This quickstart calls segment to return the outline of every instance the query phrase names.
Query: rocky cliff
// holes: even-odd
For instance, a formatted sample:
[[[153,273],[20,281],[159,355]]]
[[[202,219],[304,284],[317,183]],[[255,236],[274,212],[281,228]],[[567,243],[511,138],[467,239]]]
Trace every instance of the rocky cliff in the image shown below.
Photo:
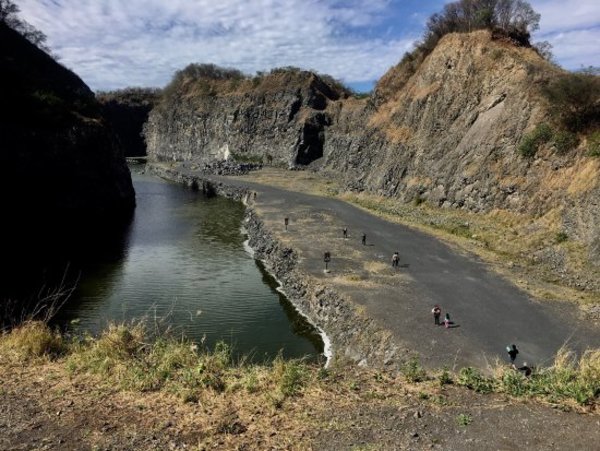
[[[325,170],[342,175],[350,189],[365,190],[407,201],[425,201],[442,208],[458,208],[476,212],[488,212],[497,209],[539,217],[545,215],[572,236],[589,245],[591,262],[600,263],[598,248],[600,241],[600,160],[587,156],[584,147],[561,153],[548,144],[529,159],[520,154],[519,146],[526,134],[549,119],[546,102],[539,89],[562,71],[538,56],[535,51],[492,40],[488,31],[474,33],[446,35],[409,78],[404,67],[393,68],[378,84],[373,101],[360,104],[346,102],[340,105],[325,142]],[[399,80],[403,83],[398,91],[388,88]]]
[[[129,88],[121,90],[98,93],[97,98],[101,105],[103,115],[113,128],[122,147],[125,155],[129,157],[142,156],[146,156],[146,145],[142,135],[143,126],[147,121],[150,112],[158,100],[161,91],[155,89],[135,88]]]
[[[130,174],[114,136],[102,117],[99,105],[91,91],[78,76],[64,67],[13,30],[0,22],[0,75],[3,85],[0,104],[0,135],[2,139],[0,153],[0,166],[4,170],[0,181],[0,192],[5,216],[9,223],[25,223],[42,219],[54,222],[67,218],[93,217],[106,219],[126,214],[134,207],[135,199]]]
[[[587,155],[584,145],[560,152],[548,141],[534,155],[524,156],[518,147],[524,138],[541,124],[552,123],[546,99],[540,94],[544,85],[565,72],[540,57],[534,50],[493,38],[487,30],[468,34],[447,34],[425,58],[407,66],[406,61],[391,69],[379,82],[371,99],[357,99],[308,72],[279,72],[253,80],[229,82],[229,88],[216,90],[197,80],[180,80],[177,101],[152,111],[146,130],[150,156],[158,160],[178,160],[251,159],[273,164],[310,165],[329,175],[343,179],[348,189],[390,196],[405,202],[426,202],[435,206],[481,212],[504,210],[534,218],[546,217],[546,222],[586,245],[590,261],[600,265],[600,160]]]
[[[182,72],[166,90],[162,100],[151,113],[145,128],[145,135],[149,156],[159,161],[177,161],[192,160],[200,162],[228,159],[244,162],[258,162],[288,166],[305,165],[322,157],[325,140],[324,130],[332,121],[327,109],[329,104],[347,96],[347,91],[333,81],[310,72],[293,69],[283,69],[252,78],[241,77],[236,71],[219,76],[203,73],[199,76]]]

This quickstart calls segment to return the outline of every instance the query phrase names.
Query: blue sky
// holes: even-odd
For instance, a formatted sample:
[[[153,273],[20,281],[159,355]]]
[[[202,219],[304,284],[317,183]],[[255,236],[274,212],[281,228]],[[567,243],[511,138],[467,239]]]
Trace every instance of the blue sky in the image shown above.
[[[385,71],[395,64],[422,34],[425,22],[430,15],[441,10],[445,0],[189,0],[16,0],[21,9],[21,16],[48,35],[48,43],[62,63],[79,74],[92,89],[114,89],[129,86],[164,86],[175,71],[191,63],[210,63],[237,68],[249,74],[277,67],[292,65],[332,75],[360,91],[368,90]],[[600,64],[600,0],[532,0],[531,4],[542,16],[541,27],[534,37],[538,40],[549,40],[553,45],[557,61],[567,69]]]

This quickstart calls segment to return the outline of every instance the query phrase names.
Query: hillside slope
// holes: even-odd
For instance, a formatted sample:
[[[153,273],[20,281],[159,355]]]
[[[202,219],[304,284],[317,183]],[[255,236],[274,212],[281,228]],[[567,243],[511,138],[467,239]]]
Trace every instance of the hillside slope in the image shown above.
[[[12,219],[60,218],[90,216],[98,217],[121,216],[133,208],[135,201],[130,174],[124,159],[111,131],[105,124],[94,95],[77,75],[55,62],[51,57],[4,24],[0,24],[0,71],[3,87],[0,105],[0,133],[2,140],[0,163],[4,171],[0,184],[2,204]]]

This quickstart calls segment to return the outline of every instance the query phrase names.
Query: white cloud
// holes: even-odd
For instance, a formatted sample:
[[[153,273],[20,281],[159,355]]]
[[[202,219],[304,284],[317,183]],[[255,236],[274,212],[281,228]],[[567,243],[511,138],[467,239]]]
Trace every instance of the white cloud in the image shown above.
[[[412,38],[385,41],[377,38],[363,39],[351,32],[359,27],[376,25],[389,6],[387,0],[342,2],[309,0],[200,1],[184,0],[129,0],[125,2],[114,0],[22,0],[20,4],[24,18],[48,34],[50,47],[59,55],[63,64],[73,69],[94,89],[114,88],[130,85],[165,85],[175,70],[193,62],[209,62],[237,68],[250,73],[279,66],[292,65],[314,69],[343,79],[348,82],[376,79],[388,68],[397,62],[412,43]]]
[[[553,46],[553,52],[563,67],[573,70],[592,65],[596,66],[600,65],[600,52],[598,44],[600,41],[600,30],[595,29],[589,30],[576,30],[556,33],[546,38]]]
[[[530,2],[535,10],[541,14],[540,31],[543,33],[555,33],[561,31],[590,28],[600,26],[600,3],[596,0],[573,0],[569,1],[561,0],[534,0]]]
[[[393,33],[386,18],[392,16],[398,7],[397,0],[109,0],[19,0],[23,17],[48,35],[49,45],[65,65],[73,69],[94,89],[110,89],[133,85],[161,86],[168,82],[174,71],[194,62],[211,63],[237,68],[249,73],[280,66],[293,65],[330,74],[347,82],[362,82],[376,79],[397,62],[421,32],[411,35],[397,34],[404,24],[393,22]],[[554,43],[557,60],[569,68],[599,63],[599,54],[592,44],[600,41],[600,2],[587,0],[570,1],[536,0],[531,3],[542,15],[541,29],[536,38]],[[405,26],[433,12],[420,9],[405,17]]]
[[[541,14],[540,30],[535,35],[536,40],[548,40],[553,46],[553,52],[558,62],[567,69],[576,69],[593,65],[600,66],[600,15],[600,2],[596,0],[579,0],[575,1],[555,0],[535,0],[530,2],[535,10]]]

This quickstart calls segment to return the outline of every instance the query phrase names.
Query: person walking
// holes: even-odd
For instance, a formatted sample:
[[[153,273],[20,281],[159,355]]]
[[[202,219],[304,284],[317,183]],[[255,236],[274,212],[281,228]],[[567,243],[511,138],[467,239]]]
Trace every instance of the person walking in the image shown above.
[[[439,326],[440,325],[441,307],[440,309],[439,305],[435,305],[432,310],[432,313],[434,317],[434,324]]]
[[[509,359],[510,357],[511,364],[514,364],[516,357],[519,353],[519,352],[515,344],[510,345],[512,346],[507,346],[507,352],[509,355]]]
[[[444,324],[446,329],[449,328],[451,322],[449,313],[446,313],[445,315]]]
[[[399,254],[397,251],[393,253],[392,260],[392,267],[396,267],[397,268],[399,264]]]
[[[366,245],[366,237],[367,239],[366,233],[363,233],[362,236],[362,240],[361,238],[362,244],[362,245]]]
[[[344,227],[343,230],[343,238],[346,239],[347,239],[348,235],[348,232],[347,227]]]

